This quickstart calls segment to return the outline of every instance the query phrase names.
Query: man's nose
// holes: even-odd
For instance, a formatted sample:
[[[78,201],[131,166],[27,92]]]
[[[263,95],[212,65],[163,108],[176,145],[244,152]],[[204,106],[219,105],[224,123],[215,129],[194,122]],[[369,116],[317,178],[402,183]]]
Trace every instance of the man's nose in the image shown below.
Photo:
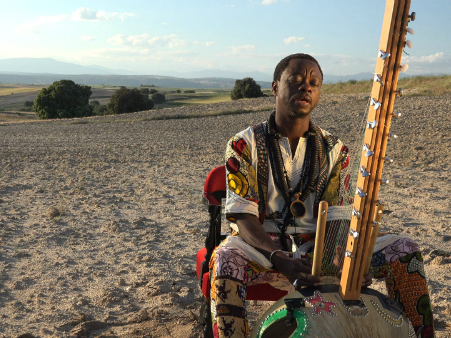
[[[300,84],[299,89],[299,90],[307,92],[312,92],[312,88],[310,84],[307,82],[304,81]]]

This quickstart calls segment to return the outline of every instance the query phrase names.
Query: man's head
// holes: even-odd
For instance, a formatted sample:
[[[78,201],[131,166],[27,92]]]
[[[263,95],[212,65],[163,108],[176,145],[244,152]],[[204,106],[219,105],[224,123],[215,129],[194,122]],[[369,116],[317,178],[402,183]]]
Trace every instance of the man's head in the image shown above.
[[[295,117],[303,118],[309,115],[311,111],[315,108],[319,100],[321,86],[323,75],[321,68],[316,59],[309,55],[300,53],[291,55],[281,60],[276,67],[272,84],[272,89],[273,93],[276,97],[276,110],[283,114],[288,113]]]

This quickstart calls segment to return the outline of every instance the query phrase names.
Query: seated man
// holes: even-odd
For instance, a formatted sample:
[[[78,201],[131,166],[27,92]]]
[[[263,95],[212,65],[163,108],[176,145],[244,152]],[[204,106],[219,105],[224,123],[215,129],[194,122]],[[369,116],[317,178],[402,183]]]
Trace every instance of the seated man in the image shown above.
[[[229,141],[226,152],[227,198],[226,213],[234,231],[214,252],[210,262],[211,290],[211,303],[214,337],[246,337],[249,331],[245,308],[246,285],[268,283],[282,289],[296,280],[297,286],[317,286],[323,279],[311,275],[311,264],[307,253],[312,251],[316,229],[318,204],[325,199],[329,204],[329,211],[345,204],[349,179],[344,172],[348,164],[347,149],[340,140],[310,122],[310,114],[318,103],[323,76],[320,66],[314,58],[305,54],[293,54],[281,60],[275,70],[271,89],[276,98],[276,108],[267,121],[240,132]],[[422,337],[433,337],[434,333],[431,309],[419,246],[410,239],[400,236],[387,237],[375,251],[372,262],[372,271],[376,278],[385,278],[389,295],[402,306],[416,331]],[[299,198],[305,205],[305,217],[294,219],[289,207],[296,193],[301,193]],[[369,273],[363,280],[363,285],[370,285],[372,277]],[[410,261],[415,268],[415,275],[412,271]]]

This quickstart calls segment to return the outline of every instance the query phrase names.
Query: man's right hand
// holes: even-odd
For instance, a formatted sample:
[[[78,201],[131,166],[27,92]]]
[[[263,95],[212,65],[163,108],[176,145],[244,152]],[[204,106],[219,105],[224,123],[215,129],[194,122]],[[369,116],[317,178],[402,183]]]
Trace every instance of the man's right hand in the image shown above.
[[[281,248],[276,245],[270,237],[264,230],[256,216],[245,214],[235,214],[234,217],[238,226],[241,238],[256,249],[263,254],[269,259],[271,253]],[[274,268],[286,276],[288,280],[292,283],[297,279],[297,286],[317,286],[320,281],[321,283],[321,278],[311,275],[312,268],[312,264],[310,261],[303,259],[292,259],[282,252],[275,252],[271,258]]]
[[[311,273],[312,271],[312,265],[311,261],[304,259],[296,259],[288,257],[282,252],[278,252],[273,255],[272,260],[273,265],[275,269],[285,275],[290,282],[290,283],[294,283],[295,280],[297,280],[297,286],[307,286],[309,287],[318,286],[322,279],[322,278],[313,276]]]

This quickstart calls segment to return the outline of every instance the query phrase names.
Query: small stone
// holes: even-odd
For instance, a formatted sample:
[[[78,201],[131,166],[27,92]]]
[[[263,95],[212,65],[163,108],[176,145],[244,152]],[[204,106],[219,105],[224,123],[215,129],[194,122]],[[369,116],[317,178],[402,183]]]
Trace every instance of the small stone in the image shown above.
[[[451,316],[451,306],[449,305],[448,305],[445,310],[446,311],[444,311],[447,316]]]
[[[451,236],[443,236],[442,240],[445,242],[447,242],[451,240]]]
[[[151,262],[152,260],[153,259],[149,256],[144,256],[142,259],[142,261],[147,262]]]
[[[118,285],[123,286],[125,286],[127,284],[125,280],[126,279],[121,278],[118,283]]]
[[[441,256],[442,257],[450,257],[451,255],[451,253],[449,252],[448,252],[441,250],[433,250],[430,255],[431,255],[431,257]]]
[[[55,207],[51,207],[47,210],[46,215],[51,218],[52,218],[60,216],[61,214],[60,210]]]
[[[141,309],[136,316],[136,322],[140,323],[148,319],[148,313],[146,309]]]
[[[140,219],[133,221],[132,226],[135,229],[140,229],[144,228],[145,225],[142,219]]]
[[[17,338],[36,338],[33,334],[29,333],[24,333],[26,334],[22,334],[16,337]]]

